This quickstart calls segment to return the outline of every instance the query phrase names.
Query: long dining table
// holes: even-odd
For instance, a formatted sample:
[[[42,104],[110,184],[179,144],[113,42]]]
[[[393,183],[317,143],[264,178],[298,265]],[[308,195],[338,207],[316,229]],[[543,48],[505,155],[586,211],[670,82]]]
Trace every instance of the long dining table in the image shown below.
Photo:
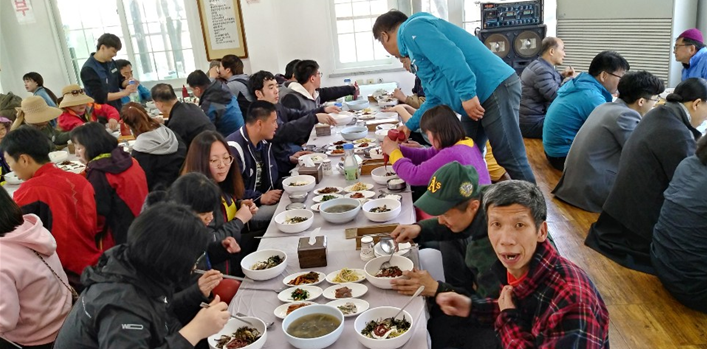
[[[293,348],[287,341],[282,328],[282,321],[274,315],[274,309],[283,304],[277,297],[277,291],[284,289],[283,279],[291,274],[304,271],[317,271],[327,274],[345,267],[362,269],[366,263],[360,257],[356,245],[356,239],[346,239],[344,231],[348,228],[357,228],[381,224],[369,221],[361,211],[353,221],[342,224],[334,224],[324,221],[319,214],[315,213],[313,225],[310,230],[319,228],[317,235],[325,235],[327,239],[327,267],[300,269],[297,254],[298,239],[309,234],[292,236],[279,231],[275,223],[271,222],[259,245],[259,249],[278,249],[287,253],[288,264],[285,271],[273,279],[265,281],[256,281],[246,278],[230,304],[229,310],[232,314],[241,313],[260,318],[267,323],[274,321],[275,325],[268,329],[268,337],[264,348]],[[413,336],[402,348],[416,349],[430,347],[427,329],[427,315],[424,298],[418,296],[406,308],[413,318]],[[410,298],[399,294],[395,291],[380,289],[363,280],[369,291],[361,298],[369,303],[371,308],[382,306],[402,307]],[[354,328],[355,317],[347,317],[341,337],[330,348],[366,348],[358,341]],[[397,194],[402,196],[402,209],[400,215],[387,223],[408,224],[415,222],[415,216],[411,194],[409,190]],[[323,177],[315,188],[330,186],[346,187],[346,180],[335,168],[342,158],[330,156],[334,174]],[[307,145],[314,145],[319,148],[342,139],[334,127],[330,136],[317,137],[313,130]],[[274,215],[281,213],[290,202],[288,195],[284,192]],[[369,175],[360,177],[361,182],[373,184],[377,194],[384,186],[376,184]],[[419,267],[417,249],[411,249],[409,258]],[[310,192],[305,203],[308,208],[315,204],[312,200],[314,194]],[[321,296],[313,301],[322,305],[330,301]],[[330,286],[326,281],[318,286],[325,289]],[[374,133],[370,132],[368,138],[375,139]]]

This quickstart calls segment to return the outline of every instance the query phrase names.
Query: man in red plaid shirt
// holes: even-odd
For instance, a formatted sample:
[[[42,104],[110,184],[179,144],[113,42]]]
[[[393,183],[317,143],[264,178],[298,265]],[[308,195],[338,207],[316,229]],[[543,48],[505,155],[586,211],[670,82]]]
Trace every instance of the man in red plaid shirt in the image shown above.
[[[465,317],[482,322],[493,322],[503,348],[609,348],[608,332],[609,314],[598,291],[583,270],[568,260],[560,256],[547,240],[547,209],[543,195],[535,184],[521,181],[505,181],[492,186],[485,194],[485,208],[487,215],[489,238],[500,261],[494,268],[498,271],[500,280],[506,280],[498,300],[494,299],[471,298],[451,292],[438,294],[436,301],[447,315]]]

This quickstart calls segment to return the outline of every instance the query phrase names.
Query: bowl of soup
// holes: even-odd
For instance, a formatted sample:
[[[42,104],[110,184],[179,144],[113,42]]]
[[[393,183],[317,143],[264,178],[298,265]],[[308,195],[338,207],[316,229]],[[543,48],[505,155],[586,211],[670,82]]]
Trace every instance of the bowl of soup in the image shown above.
[[[350,198],[337,198],[339,199],[334,199],[323,202],[320,206],[320,214],[325,221],[337,224],[349,222],[355,219],[361,208],[361,204],[359,200]]]
[[[293,346],[300,349],[317,349],[326,348],[336,342],[343,332],[344,326],[344,315],[339,309],[331,306],[320,304],[314,304],[296,310],[289,314],[282,322],[282,329],[289,343]]]

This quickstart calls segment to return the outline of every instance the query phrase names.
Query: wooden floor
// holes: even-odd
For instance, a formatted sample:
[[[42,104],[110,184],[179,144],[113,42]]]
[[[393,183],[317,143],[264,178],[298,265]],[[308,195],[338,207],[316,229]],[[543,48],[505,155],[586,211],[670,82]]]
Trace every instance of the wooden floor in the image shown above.
[[[559,180],[561,173],[550,166],[544,155],[542,141],[526,139],[525,143],[531,166],[535,174],[538,185],[545,195],[548,206],[548,221],[549,229],[561,254],[583,268],[589,275],[599,290],[608,308],[610,315],[610,339],[612,349],[674,348],[689,349],[707,349],[707,315],[688,309],[673,299],[656,277],[624,268],[584,245],[584,241],[590,225],[597,220],[598,214],[586,212],[555,199],[551,192]]]

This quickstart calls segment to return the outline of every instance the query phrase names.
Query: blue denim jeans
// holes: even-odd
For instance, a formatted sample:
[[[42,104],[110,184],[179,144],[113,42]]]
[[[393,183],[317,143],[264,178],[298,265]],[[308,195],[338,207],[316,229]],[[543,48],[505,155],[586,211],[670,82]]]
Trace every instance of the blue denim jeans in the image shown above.
[[[499,85],[488,99],[482,103],[485,112],[483,118],[479,121],[475,121],[467,116],[462,116],[461,120],[467,135],[484,151],[487,138],[493,149],[493,154],[499,165],[505,168],[511,178],[535,183],[535,177],[529,165],[525,148],[519,125],[519,111],[521,92],[521,83],[517,75],[513,74]]]

